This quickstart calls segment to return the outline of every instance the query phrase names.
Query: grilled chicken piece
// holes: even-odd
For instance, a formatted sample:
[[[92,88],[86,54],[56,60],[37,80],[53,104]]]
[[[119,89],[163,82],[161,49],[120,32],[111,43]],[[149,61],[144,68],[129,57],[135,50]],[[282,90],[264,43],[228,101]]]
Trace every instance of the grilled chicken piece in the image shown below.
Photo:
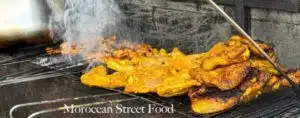
[[[128,82],[128,83],[125,87],[125,88],[124,92],[129,93],[141,93],[156,92],[159,96],[164,97],[171,97],[181,95],[187,93],[189,88],[196,85],[201,85],[201,82],[195,81],[197,80],[192,80],[189,75],[187,70],[178,71],[178,72],[174,69],[169,70],[171,69],[167,68],[169,67],[163,68],[159,66],[155,68],[153,67],[145,68],[138,70],[134,71],[133,75],[129,77]]]
[[[263,83],[258,82],[254,82],[256,83],[251,84],[245,91],[241,97],[240,100],[243,102],[250,102],[248,101],[252,100],[257,97],[261,94],[262,94],[264,84],[263,86]]]
[[[91,43],[94,46],[101,47],[101,50],[104,52],[111,51],[113,46],[116,42],[116,36],[111,36],[113,37],[106,37],[104,38],[102,37],[95,40],[81,40],[77,42],[76,41],[70,42],[65,42],[61,44],[59,48],[46,48],[46,52],[49,54],[63,54],[72,55],[76,55],[81,52],[86,51],[86,49],[90,49],[91,47]]]
[[[128,58],[130,59],[134,57],[140,57],[149,56],[153,55],[153,50],[150,45],[142,44],[138,45],[135,45],[131,47],[122,47],[125,49],[122,49],[116,50],[112,52],[114,57],[120,59]]]
[[[129,74],[128,80],[124,92],[129,93],[140,93],[157,92],[160,96],[167,97],[177,96],[182,94],[187,93],[189,87],[195,85],[200,85],[196,80],[191,80],[189,74],[188,69],[198,67],[192,60],[202,55],[193,55],[187,56],[180,51],[175,47],[172,52],[168,54],[163,50],[157,51],[159,50],[153,50],[153,55],[144,56],[140,56],[130,57],[130,59],[116,59],[112,58],[106,60],[106,63],[109,68],[114,70],[118,72],[121,72]]]
[[[133,63],[127,60],[123,60],[117,61],[118,60],[112,61],[110,60],[106,62],[107,66],[107,67],[118,72],[131,72],[134,68],[132,65]]]
[[[195,59],[200,57],[204,55],[200,54],[188,55],[188,56],[181,52],[178,48],[174,48],[171,53],[167,54],[169,55],[169,58],[165,63],[171,67],[179,70],[183,70],[199,67],[199,65],[194,61]]]
[[[184,54],[176,48],[174,48],[171,53],[169,53],[170,58],[166,63],[170,65],[170,66],[175,68],[176,69],[180,70],[185,69],[187,69],[193,66],[192,62],[184,55],[186,54]]]
[[[267,89],[269,88],[267,87],[273,87],[271,90],[277,90],[279,88],[274,89],[274,85],[275,86],[279,86],[278,85],[277,83],[281,83],[280,86],[287,86],[290,84],[287,84],[285,80],[281,80],[277,77],[267,72],[259,71],[256,69],[253,70],[256,72],[251,72],[249,73],[251,78],[244,82],[240,87],[243,93],[241,95],[232,95],[232,97],[228,97],[226,98],[218,96],[215,96],[219,93],[215,91],[214,90],[213,95],[213,96],[209,94],[205,93],[208,92],[208,91],[206,87],[192,87],[189,92],[189,96],[191,101],[193,111],[199,114],[203,114],[214,113],[220,112],[231,108],[239,103],[243,103],[248,102],[256,98],[263,93],[266,92],[271,91]],[[296,83],[300,84],[300,71],[295,71],[288,74]]]
[[[300,70],[296,70],[289,72],[288,75],[291,79],[292,81],[299,85],[300,85]],[[281,83],[278,85],[277,84],[278,88],[280,86],[291,86],[287,80],[285,79],[281,79],[281,81],[277,83]]]
[[[233,64],[238,63],[245,61],[249,58],[250,54],[250,52],[247,47],[246,45],[230,45],[222,43],[218,43],[209,51],[208,51],[206,55],[202,60],[203,60],[202,65],[202,69],[207,71],[215,68],[218,66],[225,66]]]
[[[264,59],[250,59],[251,67],[257,68],[258,70],[270,73],[270,74],[279,75],[278,71],[272,66],[273,65],[266,60]]]
[[[87,73],[81,76],[81,83],[88,86],[93,86],[107,88],[115,88],[124,87],[127,83],[127,78],[125,73],[117,72],[114,73],[110,75],[107,75],[106,70],[106,68],[102,66],[97,66]]]
[[[260,52],[244,37],[238,35],[234,35],[236,36],[232,36],[229,40],[230,45],[231,44],[238,45],[244,44],[247,45],[250,50],[252,54],[257,55],[258,55],[260,56]],[[272,51],[273,51],[273,47],[268,45],[267,44],[256,41],[256,42],[263,50],[267,52]]]
[[[188,70],[182,70],[184,71],[175,72],[177,73],[172,76],[170,76],[164,79],[163,83],[159,86],[158,86],[156,90],[158,95],[164,97],[171,97],[175,96],[182,95],[188,92],[189,88],[193,86],[200,86],[201,84],[201,82],[199,82],[190,78],[190,76]]]
[[[280,79],[276,76],[273,75],[269,81],[267,82],[267,86],[270,87],[275,85]]]
[[[289,82],[285,79],[284,78],[273,75],[272,75],[271,79],[266,83],[268,85],[266,86],[264,91],[266,92],[273,91],[277,90],[283,87],[288,87],[290,86]],[[287,73],[287,74],[291,79],[294,82],[298,85],[300,85],[300,71],[298,70],[294,70]]]
[[[277,90],[282,87],[285,87],[290,86],[290,85],[287,80],[284,79],[276,76],[271,73],[265,71],[261,71],[257,73],[251,73],[253,74],[253,78],[247,81],[243,82],[241,86],[240,87],[243,92],[243,93],[240,99],[241,102],[248,102],[254,99],[263,93],[264,93]],[[289,73],[288,74],[288,75],[295,83],[299,85],[300,83],[300,72],[299,70],[297,71],[293,71]]]
[[[189,93],[188,95],[190,99],[191,103],[191,107],[194,112],[198,114],[205,114],[222,112],[230,109],[234,106],[238,104],[240,95],[241,94],[239,90],[237,89],[236,89],[229,91],[220,91],[219,89],[204,87],[206,86],[194,86],[189,89]]]
[[[168,70],[165,68],[158,66],[152,66],[154,67],[143,68],[139,68],[132,71],[132,75],[128,78],[128,82],[124,90],[125,93],[141,93],[156,92],[156,88],[164,81],[164,77]]]
[[[135,56],[129,59],[110,58],[106,58],[106,61],[105,61],[108,67],[116,71],[120,71],[122,72],[127,71],[125,72],[131,71],[136,67],[142,67],[161,66],[169,66],[170,68],[174,68],[179,70],[192,68],[197,66],[197,64],[193,63],[193,59],[198,57],[201,55],[193,55],[187,56],[185,55],[180,51],[176,48],[174,48],[172,52],[168,54],[166,54],[165,50],[161,50],[158,52],[152,52],[157,54],[150,56]]]
[[[198,114],[204,114],[215,113],[227,110],[231,108],[237,104],[239,99],[239,98],[235,96],[227,98],[222,98],[215,96],[204,96],[206,97],[190,98],[191,104],[191,106],[192,110]]]
[[[210,71],[206,71],[200,68],[194,69],[190,72],[190,76],[191,75],[193,79],[204,82],[205,86],[213,87],[217,87],[223,91],[225,90],[229,90],[239,85],[246,76],[250,66],[250,65],[247,61],[245,62],[244,62],[227,66],[223,67],[220,67]]]
[[[245,87],[241,87],[241,88],[245,88],[246,89],[242,89],[243,93],[240,99],[241,102],[248,102],[254,99],[260,95],[265,91],[265,86],[266,86],[268,81],[270,81],[272,77],[270,73],[259,71],[261,72],[259,72],[255,75],[254,75],[252,79],[247,82],[251,84],[249,84]],[[241,85],[246,85],[244,84],[243,84]]]

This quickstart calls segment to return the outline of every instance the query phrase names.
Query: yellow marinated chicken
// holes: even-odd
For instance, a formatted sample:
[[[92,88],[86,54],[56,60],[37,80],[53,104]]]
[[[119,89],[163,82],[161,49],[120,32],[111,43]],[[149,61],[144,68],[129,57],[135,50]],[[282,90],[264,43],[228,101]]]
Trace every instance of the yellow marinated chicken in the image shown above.
[[[260,55],[260,53],[245,37],[239,35],[235,35],[231,37],[228,42],[231,44],[238,45],[244,44],[247,45],[250,50],[252,54],[256,55]],[[256,41],[256,42],[258,45],[259,46],[265,51],[267,52],[273,50],[273,47],[270,46],[266,44],[262,43]]]
[[[166,97],[170,97],[182,95],[188,92],[189,88],[193,86],[200,86],[202,82],[200,81],[201,82],[191,79],[191,78],[188,70],[181,70],[183,71],[175,72],[170,76],[166,77],[162,83],[157,87],[156,91],[159,96]]]
[[[174,48],[169,54],[169,58],[166,62],[166,64],[173,68],[180,70],[190,69],[198,67],[199,65],[194,61],[195,59],[200,57],[204,55],[200,54],[188,55],[186,55],[177,48]]]
[[[226,42],[220,42],[214,45],[208,52],[188,55],[182,52],[177,48],[173,48],[172,52],[168,52],[164,49],[157,49],[153,48],[149,45],[143,44],[134,44],[130,45],[116,44],[112,42],[106,43],[111,47],[104,52],[92,54],[88,54],[86,58],[95,57],[99,61],[104,63],[104,66],[98,66],[81,76],[81,81],[84,85],[108,88],[113,88],[124,87],[124,92],[138,94],[151,93],[155,93],[162,97],[170,97],[188,94],[191,102],[191,107],[194,112],[200,114],[205,114],[221,112],[227,110],[240,103],[248,102],[256,98],[263,93],[276,90],[282,87],[291,86],[288,82],[280,77],[278,73],[269,62],[262,58],[260,54],[250,42],[241,36],[233,36]],[[273,61],[277,62],[277,58],[274,53],[272,47],[263,43],[258,42],[259,46],[265,50],[272,57]],[[295,83],[300,84],[300,70],[287,73]],[[67,49],[69,54],[78,53],[77,50]],[[111,74],[106,74],[107,69],[114,72]],[[220,95],[219,93],[226,93],[225,96]],[[237,94],[228,94],[234,91]],[[48,49],[49,53],[53,51]]]
[[[194,64],[192,60],[200,56],[201,55],[193,55],[187,56],[180,51],[176,48],[174,48],[173,51],[168,54],[163,50],[157,51],[153,50],[153,55],[144,56],[131,56],[130,59],[121,59],[123,60],[115,59],[107,59],[106,61],[107,67],[118,72],[123,72],[128,74],[128,80],[124,90],[124,92],[129,93],[140,93],[157,92],[160,96],[169,97],[175,96],[183,94],[187,92],[189,87],[195,85],[200,84],[195,80],[191,80],[189,74],[189,68],[197,67],[197,64]]]
[[[203,81],[206,86],[213,87],[217,87],[221,90],[229,90],[239,85],[243,80],[246,76],[250,66],[251,65],[247,62],[243,62],[241,63],[235,64],[223,67],[219,67],[215,69],[210,71],[206,71],[200,68],[195,69],[191,71],[190,70],[190,74],[194,80]]]
[[[113,61],[110,61],[110,60],[106,62],[107,66],[107,67],[118,72],[130,72],[134,70],[134,67],[132,62],[127,60],[121,60],[115,61],[117,60]]]
[[[198,87],[193,86],[189,91],[189,93],[188,95],[190,99],[191,104],[191,108],[195,113],[200,114],[206,114],[223,112],[230,109],[239,103],[239,92],[237,91],[231,92],[219,91],[213,90],[215,91],[209,91],[207,87],[204,86]]]
[[[99,66],[92,69],[92,70],[85,74],[81,76],[81,83],[88,86],[102,87],[105,88],[116,88],[123,87],[127,84],[127,80],[126,73],[116,72],[112,73],[114,74],[107,75],[106,70],[106,68],[102,66]]]
[[[163,67],[157,66],[151,66],[153,67],[143,68],[138,68],[133,71],[131,76],[128,78],[128,82],[124,90],[125,93],[141,93],[156,92],[156,88],[163,83],[165,77],[167,73],[168,69]]]
[[[145,66],[141,65],[141,67],[137,67],[138,69],[133,70],[132,75],[128,80],[128,83],[125,88],[124,92],[129,93],[142,93],[155,92],[159,95],[163,97],[171,97],[181,95],[187,92],[190,87],[194,85],[200,85],[201,83],[191,79],[189,75],[189,71],[187,70],[178,70],[172,65],[168,65],[167,61],[165,64],[161,65],[155,65],[143,67]]]
[[[272,78],[271,74],[267,73],[268,72],[259,71],[253,75],[252,74],[253,78],[247,82],[251,83],[249,84],[245,87],[241,87],[241,88],[245,88],[246,89],[242,89],[243,93],[241,96],[240,101],[243,102],[250,102],[248,101],[252,100],[260,95],[264,92],[265,86],[266,86],[268,81]]]
[[[250,51],[249,51],[247,46],[245,45],[230,45],[222,43],[217,43],[212,49],[205,54],[207,55],[203,57],[202,62],[202,69],[207,71],[215,68],[218,66],[224,66],[242,62],[248,60],[248,59],[250,55]]]
[[[264,72],[261,71],[258,75],[248,82],[249,84],[245,86],[245,85],[246,84],[242,85],[243,90],[242,88],[243,93],[240,99],[241,102],[248,102],[256,98],[260,95],[264,93],[277,90],[282,87],[285,87],[290,86],[289,82],[286,80],[282,78],[275,76],[277,75],[272,75],[272,73]],[[300,83],[300,70],[288,73],[288,75],[295,83],[299,85]]]
[[[126,48],[120,50],[116,50],[112,52],[114,54],[112,54],[115,58],[122,59],[127,58],[129,59],[135,57],[141,57],[150,56],[154,54],[153,50],[150,45],[142,44],[140,45],[134,45],[134,47]]]
[[[261,71],[257,74],[253,76],[256,76],[254,77],[250,80],[246,82],[248,84],[243,83],[241,86],[241,91],[242,89],[243,93],[240,99],[241,102],[248,102],[254,99],[260,95],[264,93],[277,90],[282,87],[285,87],[290,86],[289,82],[286,80],[282,78],[275,76],[277,75],[272,75],[272,73],[269,73],[265,71]],[[300,71],[298,70],[296,71],[295,71],[288,73],[288,75],[295,83],[299,85],[300,83]]]
[[[261,94],[262,94],[264,85],[264,83],[259,82],[255,82],[251,84],[246,89],[242,95],[240,99],[242,102],[250,102],[248,101],[252,100],[257,97]]]
[[[268,60],[260,59],[250,59],[251,67],[253,67],[259,69],[261,71],[269,72],[270,73],[275,75],[279,75],[279,74],[275,68],[271,65],[272,64],[267,61]]]
[[[289,72],[288,75],[291,79],[292,81],[299,85],[300,85],[300,70],[296,70]],[[282,86],[282,87],[291,86],[287,80],[286,79],[282,79],[276,83],[279,84],[277,86],[278,88]]]
[[[215,113],[227,110],[238,104],[238,102],[239,98],[235,96],[227,98],[221,98],[217,96],[206,96],[204,97],[194,98],[190,98],[191,103],[191,107],[194,112],[198,114],[204,114]]]

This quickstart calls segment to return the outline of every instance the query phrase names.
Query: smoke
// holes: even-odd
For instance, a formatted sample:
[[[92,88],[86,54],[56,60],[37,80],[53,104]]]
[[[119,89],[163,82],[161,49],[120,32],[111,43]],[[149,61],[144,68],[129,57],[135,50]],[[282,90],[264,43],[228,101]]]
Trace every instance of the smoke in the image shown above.
[[[118,6],[114,0],[66,0],[62,2],[62,0],[47,0],[47,2],[50,7],[52,11],[49,21],[49,25],[50,33],[53,38],[57,40],[62,40],[67,43],[70,48],[74,42],[78,45],[82,45],[80,44],[87,45],[83,47],[85,48],[81,48],[79,54],[85,56],[92,52],[102,52],[105,47],[99,45],[99,41],[103,40],[103,37],[110,36],[119,35],[116,37],[125,37],[124,31],[126,27],[122,25],[121,21],[123,16],[120,11]]]

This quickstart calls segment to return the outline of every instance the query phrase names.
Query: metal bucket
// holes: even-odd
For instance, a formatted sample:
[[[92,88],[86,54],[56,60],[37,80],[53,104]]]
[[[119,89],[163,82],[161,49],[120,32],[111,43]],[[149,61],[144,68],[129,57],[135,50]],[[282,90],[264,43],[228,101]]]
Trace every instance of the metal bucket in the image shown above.
[[[0,3],[0,48],[4,48],[12,46],[18,44],[26,45],[27,44],[34,44],[49,43],[51,39],[49,36],[48,26],[49,16],[51,12],[46,0],[1,0]],[[62,5],[63,7],[64,0],[52,0],[53,2],[57,2],[58,6]]]

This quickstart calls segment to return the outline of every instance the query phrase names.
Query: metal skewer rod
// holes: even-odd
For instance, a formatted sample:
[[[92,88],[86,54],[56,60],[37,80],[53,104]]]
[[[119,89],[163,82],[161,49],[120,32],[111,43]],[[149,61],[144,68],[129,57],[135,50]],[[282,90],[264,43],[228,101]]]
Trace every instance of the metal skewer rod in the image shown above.
[[[243,29],[225,12],[224,11],[224,10],[217,5],[213,0],[207,0],[208,2],[209,3],[215,7],[227,21],[229,21],[230,24],[240,33],[247,38],[250,42],[264,57],[264,59],[265,57],[277,71],[291,84],[293,89],[298,96],[299,94],[299,90],[300,92],[299,86],[288,77],[284,71],[283,73],[283,70],[276,64],[275,64],[265,51],[261,48],[259,46]]]

